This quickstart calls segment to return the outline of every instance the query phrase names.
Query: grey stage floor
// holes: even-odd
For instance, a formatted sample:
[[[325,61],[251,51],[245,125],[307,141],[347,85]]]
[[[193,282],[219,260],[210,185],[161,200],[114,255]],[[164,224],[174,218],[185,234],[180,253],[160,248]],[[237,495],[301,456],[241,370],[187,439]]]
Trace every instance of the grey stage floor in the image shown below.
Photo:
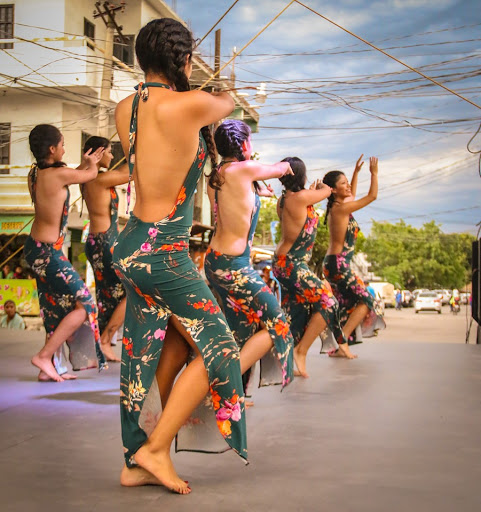
[[[180,475],[190,481],[194,491],[188,496],[176,496],[160,487],[128,489],[119,487],[118,476],[122,463],[118,402],[118,364],[100,375],[95,371],[82,372],[77,382],[39,384],[27,359],[41,343],[40,332],[27,332],[19,339],[2,331],[0,335],[0,511],[116,511],[290,511],[383,512],[409,511],[464,512],[481,510],[481,346],[370,341],[357,348],[360,359],[354,362],[330,359],[311,351],[308,360],[311,379],[297,380],[281,394],[278,387],[254,389],[255,406],[247,412],[250,466],[245,466],[232,452],[221,455],[177,453],[174,460]]]

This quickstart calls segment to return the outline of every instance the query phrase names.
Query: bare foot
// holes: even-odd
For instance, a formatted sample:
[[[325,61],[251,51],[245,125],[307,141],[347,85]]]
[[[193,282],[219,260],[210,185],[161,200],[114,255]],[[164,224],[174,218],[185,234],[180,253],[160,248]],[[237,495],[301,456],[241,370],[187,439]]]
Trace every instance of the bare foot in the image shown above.
[[[245,409],[247,409],[254,406],[254,401],[250,400],[245,400],[244,403]]]
[[[159,452],[153,452],[149,450],[148,441],[135,453],[135,461],[145,470],[157,478],[160,483],[172,491],[181,494],[189,494],[192,490],[185,481],[179,478],[173,466],[169,452],[165,451]]]
[[[115,353],[112,348],[110,344],[110,342],[103,344],[101,344],[101,349],[107,361],[116,362],[120,362],[121,360]]]
[[[302,354],[298,352],[299,351],[295,348],[294,347],[293,354],[294,361],[298,369],[298,376],[302,376],[304,378],[308,378],[309,376],[306,370],[306,354]]]
[[[358,355],[356,355],[351,352],[347,343],[344,343],[339,345],[339,347],[336,351],[328,353],[330,357],[334,357],[352,359],[358,358]]]
[[[57,372],[50,358],[44,358],[37,354],[31,359],[31,363],[38,368],[49,378],[54,381],[59,382],[63,382],[64,380]]]
[[[131,487],[149,485],[161,485],[158,479],[153,475],[144,469],[138,466],[137,467],[129,468],[125,465],[123,466],[120,477],[120,482],[122,486]]]
[[[39,373],[38,377],[38,381],[43,382],[48,382],[53,380],[42,370]],[[77,379],[77,376],[66,373],[65,373],[61,375],[62,379],[67,380],[73,380]]]

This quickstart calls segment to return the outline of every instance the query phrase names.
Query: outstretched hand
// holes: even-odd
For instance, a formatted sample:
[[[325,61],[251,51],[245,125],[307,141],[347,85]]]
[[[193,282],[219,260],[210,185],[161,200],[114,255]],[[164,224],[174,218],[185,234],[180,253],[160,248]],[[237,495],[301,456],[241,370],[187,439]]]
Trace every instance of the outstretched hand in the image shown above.
[[[105,149],[104,147],[99,147],[93,153],[91,148],[82,156],[82,166],[88,167],[93,166],[94,166],[101,160],[104,153]]]
[[[372,175],[377,175],[378,173],[378,158],[376,157],[370,157],[370,171]]]
[[[266,186],[261,186],[258,192],[258,195],[261,197],[275,197],[275,194],[273,189],[271,185],[269,185],[263,184]]]
[[[357,161],[356,164],[354,171],[356,173],[360,171],[364,163],[362,160],[364,155],[362,153],[361,155]]]
[[[321,181],[323,180],[317,179],[311,184],[309,188],[312,190],[322,190],[329,191],[329,196],[332,192],[332,188]]]
[[[289,175],[294,175],[294,173],[289,163],[287,162],[280,162],[280,166],[281,164],[285,170],[282,176]]]

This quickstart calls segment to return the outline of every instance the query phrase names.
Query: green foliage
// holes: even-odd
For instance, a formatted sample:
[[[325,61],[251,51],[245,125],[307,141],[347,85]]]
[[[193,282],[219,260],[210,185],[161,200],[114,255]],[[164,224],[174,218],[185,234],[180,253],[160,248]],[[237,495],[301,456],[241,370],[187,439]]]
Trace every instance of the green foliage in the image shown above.
[[[371,233],[362,244],[362,248],[372,265],[371,270],[385,280],[403,287],[412,289],[420,287],[432,288],[461,288],[469,280],[470,268],[471,245],[475,237],[468,234],[446,234],[441,231],[440,226],[433,221],[426,223],[419,229],[412,227],[401,220],[395,224],[384,222],[373,222]]]
[[[328,248],[329,244],[329,232],[327,224],[324,224],[324,217],[323,213],[320,217],[319,222],[316,238],[314,244],[313,252],[310,264],[312,267],[318,271],[321,271],[322,267],[323,260]]]
[[[266,197],[261,197],[261,204],[258,224],[256,228],[254,241],[256,245],[275,245],[280,237],[279,230],[277,240],[272,240],[270,225],[272,221],[278,221],[279,219],[277,213],[277,199],[273,197],[272,198]]]

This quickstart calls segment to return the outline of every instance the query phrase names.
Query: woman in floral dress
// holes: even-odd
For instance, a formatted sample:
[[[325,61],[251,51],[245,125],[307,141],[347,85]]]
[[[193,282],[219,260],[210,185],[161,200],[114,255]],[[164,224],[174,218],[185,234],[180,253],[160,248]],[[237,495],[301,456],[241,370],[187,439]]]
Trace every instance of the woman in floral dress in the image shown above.
[[[304,162],[296,157],[289,157],[284,160],[290,163],[294,175],[280,178],[285,188],[278,202],[278,213],[281,223],[281,239],[277,246],[273,262],[273,272],[281,285],[282,305],[290,322],[291,330],[295,340],[294,359],[300,375],[308,378],[306,367],[306,354],[314,341],[328,326],[329,338],[333,336],[348,358],[354,357],[350,352],[340,325],[338,305],[328,282],[320,279],[308,266],[314,245],[319,219],[314,207],[315,204],[330,196],[332,190],[318,181],[314,182],[309,189],[305,189],[306,179],[306,168]]]
[[[59,382],[75,378],[67,373],[67,369],[62,362],[61,349],[63,342],[68,341],[71,362],[74,369],[85,369],[97,366],[97,358],[100,369],[106,366],[104,356],[101,351],[96,305],[85,284],[64,254],[62,249],[67,227],[69,204],[69,185],[77,183],[81,184],[95,178],[98,172],[96,163],[102,158],[103,148],[88,152],[83,156],[81,165],[76,169],[69,168],[61,161],[65,152],[62,133],[53,125],[38,125],[30,133],[29,138],[30,148],[36,160],[28,176],[29,189],[35,209],[35,216],[30,235],[25,243],[24,252],[25,259],[32,269],[36,278],[42,317],[47,335],[47,341],[41,351],[32,358],[32,364],[40,369],[39,380],[53,380]],[[93,336],[74,336],[86,319],[88,319]]]
[[[350,343],[355,343],[360,341],[350,337],[360,323],[363,335],[368,337],[373,335],[377,330],[385,328],[381,307],[367,290],[363,282],[351,269],[351,261],[354,254],[354,249],[359,227],[352,213],[368,205],[377,198],[378,186],[378,160],[375,156],[370,158],[370,164],[371,182],[368,194],[360,199],[356,200],[356,195],[358,175],[363,165],[362,156],[357,161],[351,184],[342,171],[331,171],[324,176],[323,182],[332,189],[332,194],[329,199],[325,219],[328,223],[330,235],[330,243],[323,264],[323,272],[330,283],[340,306],[341,322],[344,332]],[[333,356],[342,356],[341,352],[335,352]]]
[[[250,253],[260,208],[260,194],[272,196],[272,190],[259,187],[258,181],[280,177],[292,172],[288,163],[265,165],[250,159],[252,152],[250,129],[244,122],[237,120],[227,120],[218,127],[215,133],[216,147],[223,160],[211,174],[209,192],[216,219],[216,229],[205,259],[205,270],[208,281],[221,298],[228,323],[240,348],[241,372],[245,372],[273,348],[278,366],[268,368],[270,357],[261,366],[261,385],[281,383],[284,388],[292,379],[292,358],[293,340],[283,312],[277,300],[258,272],[252,267]]]
[[[114,269],[112,261],[113,246],[119,234],[118,223],[118,196],[115,187],[127,183],[129,179],[129,171],[128,166],[124,164],[120,169],[106,172],[99,171],[97,178],[82,186],[82,194],[87,206],[90,221],[89,232],[85,246],[85,252],[94,272],[99,327],[101,336],[102,350],[109,361],[120,361],[111,347],[111,341],[124,321],[126,304],[125,291]],[[108,168],[113,158],[110,141],[103,137],[89,137],[84,146],[84,153],[90,149],[95,150],[100,147],[104,147],[104,154],[97,168]]]
[[[247,455],[244,403],[238,348],[218,305],[189,255],[189,237],[193,219],[194,194],[206,160],[206,148],[213,149],[212,135],[206,127],[229,115],[235,106],[230,94],[189,90],[194,40],[189,30],[177,20],[164,18],[151,21],[141,29],[136,40],[136,56],[147,80],[136,88],[138,92],[119,102],[116,111],[117,128],[136,189],[136,203],[129,221],[114,245],[114,263],[127,294],[121,369],[121,424],[126,466],[122,469],[121,482],[124,486],[159,482],[179,494],[190,494],[190,486],[177,475],[170,457],[171,444],[175,436],[210,390],[211,413],[225,442],[245,460]],[[152,414],[155,423],[150,434],[146,430],[143,411],[157,387],[162,398],[163,408],[161,415]],[[185,363],[189,349],[195,356],[174,383],[174,379]]]

